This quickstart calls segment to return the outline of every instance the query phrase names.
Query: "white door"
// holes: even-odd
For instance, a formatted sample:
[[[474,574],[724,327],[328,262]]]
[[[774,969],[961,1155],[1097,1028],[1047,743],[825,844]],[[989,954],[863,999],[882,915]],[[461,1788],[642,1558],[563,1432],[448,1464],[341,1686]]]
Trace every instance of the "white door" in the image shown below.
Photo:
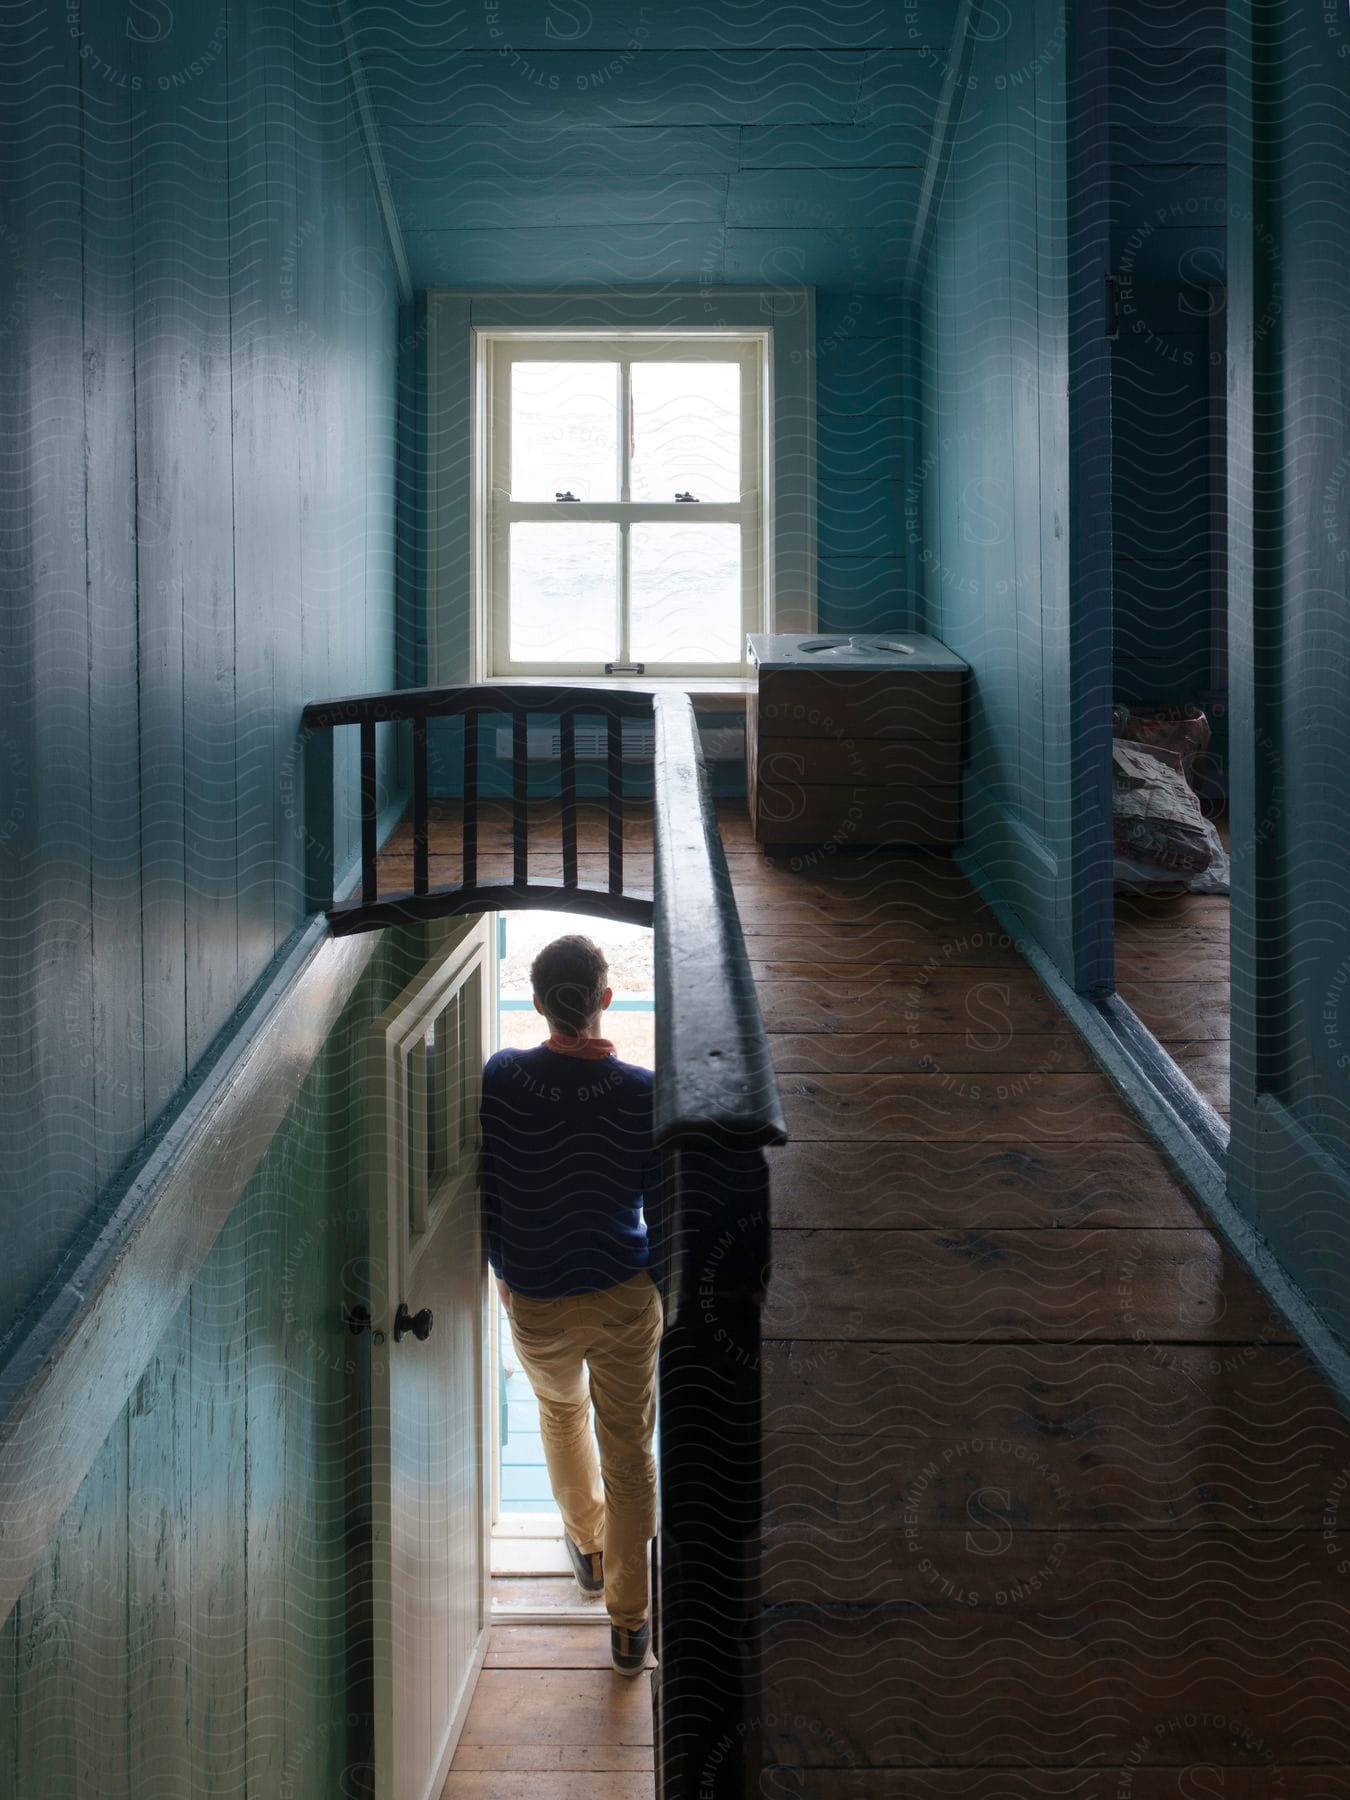
[[[374,1673],[376,1800],[438,1800],[486,1647],[488,1620],[487,1472],[483,1453],[487,1339],[477,1173],[479,1082],[490,1029],[489,922],[480,916],[440,927],[436,952],[375,1024],[370,1039],[369,1195],[371,1257]]]

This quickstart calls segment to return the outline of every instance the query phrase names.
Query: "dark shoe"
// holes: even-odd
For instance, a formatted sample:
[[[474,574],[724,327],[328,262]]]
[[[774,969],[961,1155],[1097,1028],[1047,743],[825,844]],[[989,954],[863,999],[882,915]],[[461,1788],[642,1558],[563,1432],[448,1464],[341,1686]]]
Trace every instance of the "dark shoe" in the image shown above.
[[[637,1676],[643,1669],[650,1646],[650,1624],[645,1622],[642,1626],[632,1630],[611,1625],[611,1656],[614,1669],[621,1674],[630,1677]]]
[[[601,1551],[584,1556],[570,1537],[564,1534],[564,1543],[571,1562],[578,1585],[582,1593],[590,1598],[604,1593],[603,1560]]]

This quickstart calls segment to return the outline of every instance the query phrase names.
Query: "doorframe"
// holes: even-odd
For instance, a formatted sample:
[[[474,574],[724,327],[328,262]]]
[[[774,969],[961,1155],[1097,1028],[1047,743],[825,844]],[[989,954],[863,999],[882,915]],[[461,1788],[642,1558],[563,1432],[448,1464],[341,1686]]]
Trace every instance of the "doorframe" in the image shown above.
[[[483,1415],[487,1434],[484,1450],[488,1467],[488,1479],[485,1485],[484,1535],[489,1619],[491,1615],[492,1542],[500,1505],[500,1453],[497,1378],[500,1361],[500,1336],[495,1284],[484,1252],[484,1297],[487,1349],[484,1377]],[[488,1025],[485,1034],[485,1057],[495,1054],[500,1046],[500,978],[505,922],[509,915],[503,911],[486,915],[490,921],[490,937],[488,953]]]
[[[1112,469],[1113,278],[1111,257],[1110,50],[1107,0],[1091,0],[1068,13],[1066,171],[1068,413],[1066,443],[1069,551],[1066,622],[1071,843],[1070,908],[1074,991],[1094,1001],[1114,994],[1114,891],[1112,857],[1111,713],[1114,669],[1114,548],[1111,505]]]
[[[500,1512],[501,1444],[499,1435],[497,1378],[503,1342],[495,1287],[489,1270],[485,1273],[489,1344],[485,1378],[484,1451],[490,1466],[485,1523],[486,1554],[489,1574],[488,1624],[558,1626],[582,1624],[597,1625],[607,1622],[602,1603],[569,1594],[569,1604],[551,1608],[499,1606],[492,1596],[491,1582],[497,1578],[494,1568],[494,1543],[503,1539],[541,1537],[546,1534],[529,1528],[546,1515],[530,1514],[505,1515],[506,1527]],[[500,974],[505,926],[513,915],[507,910],[490,915],[495,920],[489,952],[492,976],[490,995],[492,1051],[499,1047],[502,1004]],[[571,1583],[571,1571],[565,1557],[556,1574]],[[557,1540],[561,1552],[562,1528],[559,1518]],[[499,1578],[514,1579],[509,1573]]]
[[[1271,647],[1274,620],[1283,632],[1284,418],[1278,404],[1283,378],[1281,273],[1276,252],[1283,223],[1271,174],[1278,166],[1280,23],[1247,0],[1228,0],[1228,389],[1229,803],[1232,828],[1232,1132],[1228,1162],[1230,1207],[1254,1236],[1260,1231],[1260,1189],[1276,1182],[1332,1205],[1350,1203],[1350,1176],[1285,1103],[1282,1091],[1289,1051],[1281,972],[1289,965],[1282,907],[1269,898],[1283,888],[1280,831],[1283,773],[1269,753],[1272,718],[1278,718],[1282,673]],[[1299,1282],[1268,1249],[1269,1290],[1322,1373],[1350,1407],[1350,1350]]]
[[[1267,186],[1257,179],[1257,161],[1269,151],[1271,97],[1263,75],[1249,60],[1275,27],[1259,22],[1250,0],[1229,0],[1228,295],[1228,529],[1229,813],[1235,854],[1232,859],[1231,978],[1233,1001],[1232,1088],[1235,1124],[1240,1124],[1240,1101],[1245,1094],[1254,1108],[1275,1089],[1284,1047],[1284,1025],[1277,1002],[1258,971],[1279,966],[1285,946],[1257,903],[1260,890],[1279,879],[1277,831],[1258,832],[1258,819],[1278,817],[1279,794],[1257,746],[1262,715],[1268,712],[1279,678],[1256,648],[1279,551],[1274,535],[1279,517],[1279,450],[1262,423],[1263,405],[1279,387],[1277,332],[1256,330],[1258,318],[1274,317],[1279,304],[1265,246],[1278,242],[1278,220],[1269,218]]]
[[[503,1344],[495,1285],[489,1268],[485,1273],[486,1314],[488,1325],[488,1358],[485,1376],[485,1453],[489,1466],[486,1525],[489,1584],[494,1577],[493,1543],[496,1538],[537,1535],[524,1530],[501,1529],[501,1449],[498,1380]],[[488,1054],[495,1053],[500,1044],[500,1020],[502,1008],[500,974],[509,910],[490,914],[492,921],[488,955],[490,965]],[[535,1614],[512,1613],[510,1623],[535,1622]],[[522,1514],[513,1516],[523,1522],[539,1516]],[[538,1618],[558,1622],[553,1614],[540,1614]]]
[[[1180,1172],[1206,1198],[1222,1194],[1230,1129],[1116,989],[1111,710],[1114,694],[1113,384],[1116,289],[1111,243],[1112,165],[1109,108],[1113,70],[1106,0],[1089,0],[1071,22],[1071,128],[1068,133],[1070,402],[1069,407],[1071,714],[1075,824],[1079,835],[1072,878],[1074,982],[1052,984],[1061,1003]]]

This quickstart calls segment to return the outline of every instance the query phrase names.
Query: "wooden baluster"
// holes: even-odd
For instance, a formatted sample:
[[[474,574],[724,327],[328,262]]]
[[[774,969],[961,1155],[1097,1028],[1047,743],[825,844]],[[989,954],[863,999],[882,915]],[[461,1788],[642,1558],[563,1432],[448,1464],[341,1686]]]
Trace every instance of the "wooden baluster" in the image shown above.
[[[335,805],[334,790],[335,731],[330,725],[309,726],[304,729],[304,831],[307,910],[326,911],[334,905]]]
[[[612,714],[607,721],[607,787],[609,874],[609,889],[611,893],[623,893],[623,788],[622,765],[622,719]]]
[[[463,716],[462,876],[462,885],[468,889],[477,886],[477,851],[479,759],[479,711],[467,710]]]
[[[528,719],[523,709],[517,709],[513,718],[512,795],[513,823],[513,882],[518,889],[528,886],[528,824],[527,807],[528,785]]]
[[[561,736],[562,871],[564,887],[575,887],[578,883],[578,843],[575,714],[565,710],[560,719]]]
[[[378,808],[376,754],[376,725],[372,720],[360,724],[361,802],[361,882],[363,903],[377,900],[377,836]]]
[[[428,844],[428,757],[427,752],[428,730],[426,718],[418,718],[413,721],[412,741],[413,759],[413,893],[423,895],[429,891]]]

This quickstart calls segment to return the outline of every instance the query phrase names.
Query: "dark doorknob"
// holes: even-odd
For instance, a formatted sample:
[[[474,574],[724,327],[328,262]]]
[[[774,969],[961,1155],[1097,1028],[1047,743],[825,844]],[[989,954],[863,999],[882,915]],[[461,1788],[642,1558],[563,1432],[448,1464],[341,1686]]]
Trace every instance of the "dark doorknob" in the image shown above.
[[[406,1333],[410,1333],[423,1343],[430,1336],[434,1321],[432,1311],[425,1307],[415,1314],[410,1313],[406,1303],[400,1303],[396,1313],[394,1328],[395,1343],[401,1342]]]

